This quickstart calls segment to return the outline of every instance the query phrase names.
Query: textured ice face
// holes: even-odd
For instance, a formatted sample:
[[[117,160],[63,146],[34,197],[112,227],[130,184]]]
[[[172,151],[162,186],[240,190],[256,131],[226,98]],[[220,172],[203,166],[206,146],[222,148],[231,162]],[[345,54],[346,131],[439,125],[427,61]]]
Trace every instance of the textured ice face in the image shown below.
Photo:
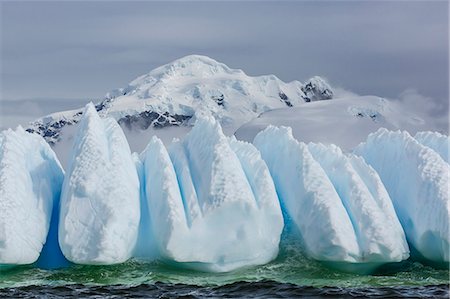
[[[136,242],[140,217],[140,185],[135,163],[124,135],[118,124],[110,118],[100,119],[92,104],[87,104],[75,142],[71,161],[64,182],[61,200],[61,210],[59,228],[59,241],[64,255],[72,262],[83,264],[109,264],[125,262],[131,256]]]
[[[418,132],[413,138],[423,145],[428,147],[432,149],[438,153],[448,164],[449,162],[449,158],[450,140],[449,136],[443,135],[437,132],[424,131],[426,132]]]
[[[266,263],[276,257],[283,224],[282,216],[276,193],[267,168],[255,148],[251,145],[228,139],[224,136],[218,123],[212,118],[201,118],[189,135],[182,141],[174,142],[170,148],[169,154],[160,140],[154,137],[143,154],[146,183],[146,193],[153,232],[161,255],[168,260],[183,263],[190,267],[212,271],[228,271],[239,267]]]
[[[29,264],[37,261],[45,242],[48,249],[43,252],[43,259],[48,254],[53,254],[56,260],[59,250],[57,240],[52,236],[48,236],[50,241],[46,242],[53,213],[58,213],[59,199],[64,173],[54,153],[42,137],[27,133],[20,127],[15,130],[9,130],[1,132],[0,137],[0,264]]]
[[[373,265],[400,261],[408,257],[408,249],[402,229],[397,220],[388,196],[375,172],[360,159],[345,156],[340,149],[334,146],[330,147],[316,144],[307,145],[294,139],[290,128],[270,126],[255,137],[254,144],[260,151],[270,170],[281,202],[291,220],[296,224],[303,244],[308,255],[320,261],[359,264],[367,264],[368,269]],[[361,267],[362,272],[367,271]]]
[[[368,136],[367,141],[356,148],[355,153],[362,156],[379,174],[392,200],[399,219],[403,227],[410,245],[424,258],[434,262],[443,263],[449,263],[449,232],[450,202],[448,189],[450,184],[449,178],[450,170],[449,164],[442,159],[440,155],[429,147],[424,146],[406,132],[395,132],[382,129]]]
[[[409,250],[403,230],[397,218],[390,198],[378,175],[371,167],[366,164],[362,158],[350,154],[346,156],[338,146],[309,143],[308,147],[313,157],[323,168],[338,194],[352,224],[359,248],[358,262],[373,263],[398,262],[409,258]]]

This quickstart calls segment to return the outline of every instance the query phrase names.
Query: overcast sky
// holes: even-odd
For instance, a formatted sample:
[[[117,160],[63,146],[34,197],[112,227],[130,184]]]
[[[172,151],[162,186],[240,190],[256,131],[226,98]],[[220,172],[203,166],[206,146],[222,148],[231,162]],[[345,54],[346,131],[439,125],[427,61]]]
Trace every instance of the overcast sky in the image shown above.
[[[373,94],[397,99],[405,90],[414,89],[426,99],[437,103],[440,110],[448,108],[449,29],[447,1],[337,1],[211,2],[113,2],[109,1],[91,2],[48,2],[2,1],[1,6],[1,91],[3,125],[15,122],[12,113],[23,108],[23,115],[46,113],[63,108],[79,106],[80,102],[103,97],[109,90],[124,86],[136,77],[172,60],[190,54],[203,54],[222,62],[233,68],[240,68],[250,75],[274,74],[284,81],[298,80],[303,81],[314,75],[324,76],[335,86],[339,86],[360,94]],[[28,109],[22,104],[30,102],[35,105]],[[17,123],[23,120],[17,115]]]

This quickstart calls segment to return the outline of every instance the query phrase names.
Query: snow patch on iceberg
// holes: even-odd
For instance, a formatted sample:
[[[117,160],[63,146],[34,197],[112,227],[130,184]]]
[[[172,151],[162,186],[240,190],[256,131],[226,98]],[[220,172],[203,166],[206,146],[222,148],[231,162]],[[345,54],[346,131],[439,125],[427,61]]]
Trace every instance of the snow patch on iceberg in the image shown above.
[[[81,264],[111,264],[123,262],[130,258],[136,242],[140,217],[140,209],[139,202],[140,190],[138,174],[125,137],[117,122],[110,118],[101,119],[92,104],[88,104],[85,109],[74,145],[72,156],[64,182],[61,200],[61,210],[59,228],[59,240],[63,253],[70,261]]]
[[[43,267],[55,265],[52,260],[60,260],[61,255],[56,236],[49,232],[52,215],[58,213],[59,198],[64,174],[57,157],[42,137],[26,132],[19,126],[15,131],[10,129],[0,133],[0,265],[11,264],[29,264],[35,262],[39,257],[42,250]]]
[[[379,129],[376,133],[370,134],[365,142],[361,144],[355,149],[355,153],[362,156],[379,174],[392,200],[399,219],[404,229],[407,239],[413,250],[417,251],[422,257],[430,261],[440,263],[449,263],[449,232],[450,202],[448,188],[450,183],[449,178],[450,168],[448,163],[444,161],[438,153],[430,148],[421,144],[406,132],[395,131],[389,131],[385,129]]]

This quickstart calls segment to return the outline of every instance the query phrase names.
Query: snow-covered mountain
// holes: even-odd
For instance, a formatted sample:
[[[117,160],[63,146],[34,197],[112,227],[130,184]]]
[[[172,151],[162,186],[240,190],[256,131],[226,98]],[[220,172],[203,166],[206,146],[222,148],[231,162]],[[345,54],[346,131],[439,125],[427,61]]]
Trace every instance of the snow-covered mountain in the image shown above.
[[[206,56],[190,55],[157,68],[148,73],[137,78],[124,87],[109,92],[102,101],[95,106],[101,117],[110,116],[117,120],[121,127],[129,131],[139,131],[170,126],[192,125],[193,115],[207,111],[219,120],[225,131],[232,133],[241,125],[262,113],[273,109],[298,106],[306,102],[331,99],[334,93],[324,79],[316,76],[304,83],[297,81],[285,83],[273,75],[254,77],[248,76],[241,70],[231,68]],[[30,132],[36,132],[45,138],[49,143],[54,144],[60,140],[67,126],[78,123],[83,112],[82,108],[74,110],[60,112],[49,115],[37,120],[26,129]]]

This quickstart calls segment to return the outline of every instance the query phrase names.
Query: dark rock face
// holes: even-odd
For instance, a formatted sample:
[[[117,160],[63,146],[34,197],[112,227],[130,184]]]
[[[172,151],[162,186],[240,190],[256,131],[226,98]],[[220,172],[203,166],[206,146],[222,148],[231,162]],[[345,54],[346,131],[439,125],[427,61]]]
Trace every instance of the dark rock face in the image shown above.
[[[321,79],[317,78],[313,78],[305,85],[301,88],[301,89],[305,95],[304,100],[307,102],[325,100],[329,100],[333,98],[333,93],[331,89],[326,82]]]
[[[41,135],[48,143],[52,145],[59,141],[60,137],[60,132],[63,127],[67,125],[72,125],[78,123],[79,117],[83,114],[80,112],[74,116],[78,116],[78,119],[74,119],[70,120],[63,119],[47,123],[37,122],[33,123],[30,127],[25,130],[30,133],[35,133]]]
[[[278,95],[279,95],[280,99],[289,107],[292,107],[293,106],[288,97],[284,92],[280,91]]]
[[[377,111],[365,109],[361,109],[356,108],[352,109],[351,114],[358,118],[363,118],[367,117],[371,119],[372,121],[377,122],[381,121],[384,117]]]
[[[167,112],[163,113],[159,113],[152,111],[144,111],[135,115],[128,115],[119,119],[118,122],[121,126],[130,129],[138,128],[139,129],[144,130],[151,126],[158,128],[163,128],[169,126],[179,126],[183,124],[193,116],[191,115],[171,115]],[[83,113],[84,112],[80,111],[73,115],[73,116],[70,120],[63,118],[65,119],[56,120],[45,123],[41,121],[36,121],[28,128],[25,130],[31,133],[35,133],[41,135],[49,144],[53,145],[59,141],[62,128],[68,125],[72,125],[78,123]],[[97,112],[105,109],[105,103],[102,102],[96,105]]]
[[[224,95],[222,94],[218,96],[212,96],[211,99],[215,101],[219,106],[224,106]]]
[[[192,116],[184,115],[171,115],[167,112],[161,114],[153,111],[145,111],[135,115],[128,115],[119,119],[118,122],[120,125],[125,127],[129,129],[138,128],[144,130],[151,126],[157,128],[161,128],[173,125],[177,126],[182,125],[185,121],[189,120]]]

